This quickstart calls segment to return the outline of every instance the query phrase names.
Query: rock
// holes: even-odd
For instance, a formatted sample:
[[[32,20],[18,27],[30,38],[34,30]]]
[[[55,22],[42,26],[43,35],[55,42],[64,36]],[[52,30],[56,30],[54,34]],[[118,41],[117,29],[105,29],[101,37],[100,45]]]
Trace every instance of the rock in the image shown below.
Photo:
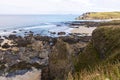
[[[35,32],[30,31],[28,32],[33,34]]]
[[[15,35],[9,35],[9,37],[8,38],[12,40],[16,39],[18,37]]]
[[[32,49],[36,51],[41,51],[42,50],[44,46],[43,47],[43,42],[41,41],[34,41],[36,42],[32,43]]]
[[[72,37],[66,36],[64,37],[60,37],[60,39],[61,39],[65,42],[69,43],[70,44],[78,43],[80,41],[79,38],[80,37]]]
[[[65,35],[67,33],[63,32],[58,32],[58,35]]]
[[[7,43],[6,43],[2,45],[2,48],[10,48],[10,45]]]
[[[17,47],[13,47],[11,50],[14,52],[18,52],[19,50],[19,48]]]
[[[56,34],[56,32],[50,32],[50,34]]]
[[[59,27],[62,25],[59,24],[55,26]]]
[[[5,39],[0,39],[0,45],[4,40]]]
[[[20,30],[18,31],[22,31],[24,30]]]
[[[3,38],[8,39],[8,37],[7,36],[3,36]]]
[[[79,28],[76,26],[82,26],[91,27],[95,27],[100,25],[100,22],[88,21],[81,21],[83,22],[79,21],[75,21],[71,23],[70,22],[70,27],[75,28]]]
[[[92,38],[92,36],[82,36],[84,37],[80,37],[79,40],[83,42],[90,42],[90,41]]]
[[[30,44],[31,44],[31,41],[29,40],[25,40],[27,39],[21,38],[20,37],[16,39],[15,42],[17,43],[17,47],[25,47]]]
[[[45,67],[42,69],[41,80],[50,80],[49,71],[49,67]]]
[[[14,33],[18,33],[15,31],[11,32]]]
[[[7,32],[7,30],[4,30],[4,32]]]
[[[70,61],[71,57],[70,52],[69,54],[69,49],[67,48],[69,48],[68,44],[67,44],[61,40],[57,40],[57,42],[53,48],[50,54],[49,55],[49,71],[50,69],[49,74],[50,72],[49,76],[50,74],[50,79],[54,80],[55,79],[62,80],[66,80],[66,75],[67,77],[69,70],[70,72],[72,67],[73,69],[72,65],[72,62]]]
[[[3,59],[6,64],[8,64],[8,68],[9,67],[13,65],[19,63],[16,61],[20,58],[18,57],[20,56],[12,54],[12,52],[6,51],[4,57],[4,59]]]
[[[27,33],[29,32],[25,32],[23,33]]]
[[[46,50],[42,51],[39,55],[39,57],[44,59],[48,57],[49,52]]]

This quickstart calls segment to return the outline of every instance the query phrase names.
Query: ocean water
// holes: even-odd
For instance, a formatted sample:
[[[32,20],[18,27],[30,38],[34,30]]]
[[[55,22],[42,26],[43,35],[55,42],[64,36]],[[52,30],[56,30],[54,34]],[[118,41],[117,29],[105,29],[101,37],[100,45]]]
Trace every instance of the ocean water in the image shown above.
[[[55,32],[58,33],[56,32],[66,31],[64,32],[69,33],[70,28],[69,28],[67,24],[65,24],[66,22],[75,21],[75,18],[80,15],[0,15],[0,35],[6,35],[13,34],[24,35],[25,32],[33,31],[35,34],[39,34],[47,36],[51,36],[50,32]],[[15,33],[16,32],[18,33]]]

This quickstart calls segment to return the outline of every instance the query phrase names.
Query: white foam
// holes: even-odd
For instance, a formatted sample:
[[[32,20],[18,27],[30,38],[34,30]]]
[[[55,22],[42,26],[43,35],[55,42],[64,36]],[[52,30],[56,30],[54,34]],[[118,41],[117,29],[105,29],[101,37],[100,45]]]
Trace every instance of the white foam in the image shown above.
[[[41,29],[45,29],[57,26],[55,25],[43,25],[39,26],[35,26],[23,28],[26,30],[35,29],[39,29],[37,28]]]

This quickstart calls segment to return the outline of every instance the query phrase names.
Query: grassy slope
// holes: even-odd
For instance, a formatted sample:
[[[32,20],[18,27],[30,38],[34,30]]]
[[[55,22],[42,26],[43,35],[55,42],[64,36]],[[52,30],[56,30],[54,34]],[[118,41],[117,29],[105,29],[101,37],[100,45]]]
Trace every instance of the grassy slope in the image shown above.
[[[120,25],[120,20],[112,20],[114,21],[105,22],[101,22],[99,26],[106,26],[115,25],[113,26],[117,25]]]
[[[120,25],[113,25],[115,24],[107,26],[102,26],[98,28],[94,31],[92,36],[92,40],[88,45],[84,51],[84,52],[79,55],[79,58],[75,64],[76,71],[75,76],[75,80],[104,80],[108,78],[108,80],[119,80],[120,78],[120,61],[119,63],[120,59]],[[71,80],[73,79],[69,79],[67,80]]]
[[[91,12],[89,13],[85,13],[81,16],[80,16],[77,18],[75,18],[79,20],[82,19],[116,19],[120,18],[120,12]],[[83,17],[82,18],[82,16],[83,16]]]

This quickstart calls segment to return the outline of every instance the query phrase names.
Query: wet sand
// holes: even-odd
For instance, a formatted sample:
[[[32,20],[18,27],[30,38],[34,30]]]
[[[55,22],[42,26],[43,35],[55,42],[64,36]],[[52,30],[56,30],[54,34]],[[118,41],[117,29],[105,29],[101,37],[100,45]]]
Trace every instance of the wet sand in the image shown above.
[[[80,26],[77,28],[73,28],[71,31],[71,33],[75,33],[86,34],[89,36],[91,36],[94,29],[95,31],[96,27],[90,27]]]

